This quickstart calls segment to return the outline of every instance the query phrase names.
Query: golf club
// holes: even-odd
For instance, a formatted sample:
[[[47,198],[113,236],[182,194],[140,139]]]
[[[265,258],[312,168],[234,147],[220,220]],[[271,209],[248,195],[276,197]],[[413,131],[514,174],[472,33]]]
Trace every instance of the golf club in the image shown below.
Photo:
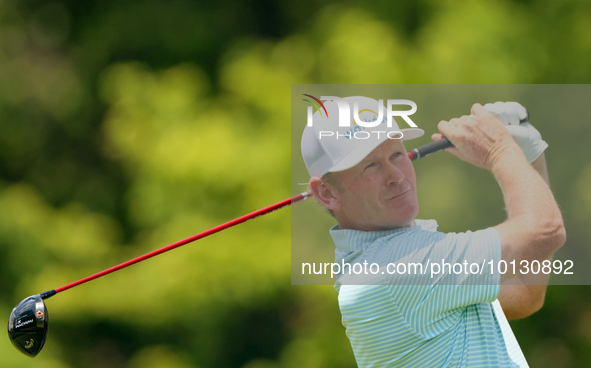
[[[9,339],[18,350],[29,357],[35,357],[42,349],[46,339],[48,328],[48,311],[43,300],[64,291],[134,264],[223,230],[254,218],[261,216],[297,202],[307,199],[312,194],[305,192],[300,194],[212,228],[192,236],[133,259],[95,274],[53,290],[49,290],[26,298],[17,305],[12,311],[9,318],[8,331]]]
[[[411,160],[415,160],[429,155],[453,146],[453,145],[447,138],[443,137],[442,139],[435,141],[412,150],[407,153]],[[526,108],[526,116],[524,119],[520,119],[519,123],[522,124],[528,122],[530,117],[529,111]]]
[[[29,357],[35,357],[42,349],[46,340],[48,328],[48,312],[44,300],[66,290],[106,275],[142,261],[200,239],[249,220],[266,214],[313,196],[311,192],[305,192],[230,221],[169,245],[153,251],[92,275],[58,288],[25,298],[12,311],[9,318],[8,331],[9,339],[18,350]],[[452,146],[451,142],[445,138],[436,141],[409,151],[408,155],[411,160],[418,159]],[[529,115],[521,122],[528,121]]]

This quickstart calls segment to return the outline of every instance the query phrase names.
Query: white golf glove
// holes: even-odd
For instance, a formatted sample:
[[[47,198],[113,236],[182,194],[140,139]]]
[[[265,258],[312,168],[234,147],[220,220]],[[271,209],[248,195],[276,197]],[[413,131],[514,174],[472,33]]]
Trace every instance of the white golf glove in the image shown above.
[[[523,106],[516,102],[497,102],[484,105],[484,108],[490,112],[505,125],[516,142],[523,151],[529,163],[533,163],[544,151],[549,146],[546,142],[542,140],[541,134],[531,124],[527,122],[520,124],[520,120],[526,119],[528,115],[527,111]]]

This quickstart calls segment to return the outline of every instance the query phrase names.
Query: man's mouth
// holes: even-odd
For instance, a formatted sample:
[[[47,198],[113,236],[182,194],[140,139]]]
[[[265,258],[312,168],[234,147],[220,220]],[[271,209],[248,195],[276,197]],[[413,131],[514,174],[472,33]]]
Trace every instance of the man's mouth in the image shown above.
[[[389,201],[397,199],[402,197],[405,196],[411,192],[411,189],[409,189],[404,192],[388,199],[385,201]]]

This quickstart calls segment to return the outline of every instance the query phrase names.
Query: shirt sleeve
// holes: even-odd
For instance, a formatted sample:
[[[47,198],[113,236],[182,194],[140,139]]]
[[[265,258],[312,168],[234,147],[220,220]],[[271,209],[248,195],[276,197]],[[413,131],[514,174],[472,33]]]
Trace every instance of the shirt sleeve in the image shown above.
[[[405,283],[399,282],[392,286],[392,297],[400,302],[404,299],[404,302],[399,304],[402,313],[410,324],[420,333],[445,329],[447,325],[452,325],[460,316],[465,308],[475,304],[494,301],[498,297],[500,290],[500,276],[496,268],[501,258],[501,243],[500,236],[494,227],[479,231],[462,233],[449,233],[431,232],[427,234],[418,231],[406,243],[410,251],[405,252],[398,249],[396,261],[405,263],[414,262],[421,262],[426,272],[420,275],[407,276]]]
[[[438,265],[432,267],[430,275],[434,285],[459,285],[500,286],[500,275],[497,271],[497,265],[501,259],[501,253],[502,249],[500,236],[497,230],[493,228],[473,232],[469,231],[465,233],[448,233],[442,238],[434,240],[427,248],[430,260]],[[497,295],[491,295],[492,300],[496,299]]]

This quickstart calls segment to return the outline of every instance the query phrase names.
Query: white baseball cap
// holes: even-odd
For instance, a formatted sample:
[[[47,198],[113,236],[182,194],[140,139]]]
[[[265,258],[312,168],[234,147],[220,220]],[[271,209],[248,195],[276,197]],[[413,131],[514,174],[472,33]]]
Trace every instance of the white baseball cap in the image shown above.
[[[336,101],[328,101],[323,104],[327,112],[321,115],[320,110],[312,115],[312,126],[306,126],[302,135],[301,148],[304,161],[310,176],[321,176],[328,172],[336,172],[348,169],[358,164],[377,147],[387,139],[398,139],[407,140],[417,138],[423,135],[424,131],[419,128],[412,128],[400,129],[395,120],[392,118],[392,126],[387,128],[387,109],[377,100],[361,96],[352,96],[339,99],[346,101],[350,107],[350,118],[351,126],[339,126],[339,109]],[[378,118],[380,107],[383,117],[381,123],[373,127],[364,127],[355,123],[353,116],[356,110],[355,103],[357,103],[358,118],[363,122],[375,122]],[[402,139],[400,136],[397,132],[402,132]]]

